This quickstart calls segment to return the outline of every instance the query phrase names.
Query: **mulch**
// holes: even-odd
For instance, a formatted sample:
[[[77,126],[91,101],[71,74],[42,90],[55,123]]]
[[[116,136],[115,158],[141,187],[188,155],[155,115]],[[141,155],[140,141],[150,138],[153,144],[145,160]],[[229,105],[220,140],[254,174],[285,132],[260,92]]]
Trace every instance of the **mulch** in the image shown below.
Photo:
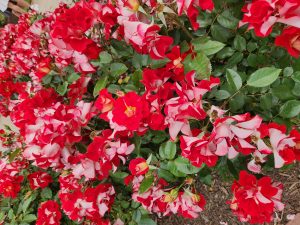
[[[198,191],[204,195],[207,201],[206,208],[196,220],[189,220],[176,216],[172,216],[161,219],[157,219],[158,225],[248,225],[248,223],[239,222],[235,216],[232,213],[226,201],[232,197],[230,191],[231,183],[227,182],[222,182],[219,176],[213,175],[214,180],[211,186],[200,184],[198,186]],[[273,180],[282,182],[284,185],[284,192],[283,201],[285,204],[285,208],[283,212],[279,212],[275,214],[274,222],[268,225],[286,225],[291,217],[300,212],[300,164],[297,164],[291,169],[285,171],[281,170],[274,170],[265,175],[271,176]],[[300,222],[293,221],[293,225],[300,225]]]

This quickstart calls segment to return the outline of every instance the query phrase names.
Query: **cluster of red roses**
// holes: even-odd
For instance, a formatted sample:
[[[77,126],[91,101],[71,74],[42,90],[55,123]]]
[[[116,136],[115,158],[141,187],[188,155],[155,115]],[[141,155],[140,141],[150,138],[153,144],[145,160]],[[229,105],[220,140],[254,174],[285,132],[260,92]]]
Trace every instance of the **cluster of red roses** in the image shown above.
[[[231,160],[240,154],[253,156],[247,168],[255,173],[260,173],[262,164],[268,160],[268,156],[274,154],[276,169],[300,159],[300,133],[295,129],[287,135],[285,127],[273,123],[265,124],[259,116],[252,117],[248,114],[227,116],[225,111],[203,100],[204,95],[220,84],[219,78],[211,77],[207,80],[197,80],[195,71],[184,73],[183,60],[189,55],[193,57],[197,54],[191,47],[183,53],[178,45],[171,48],[174,39],[159,34],[160,27],[143,14],[139,1],[133,0],[125,1],[119,0],[114,3],[101,3],[94,1],[80,1],[70,8],[65,5],[37,20],[39,15],[34,12],[21,16],[18,25],[9,25],[0,30],[0,113],[5,116],[9,115],[20,132],[21,138],[16,142],[7,131],[0,131],[0,140],[5,140],[8,146],[19,149],[12,160],[9,156],[12,150],[3,154],[0,165],[0,193],[7,197],[16,197],[25,178],[19,173],[25,169],[29,172],[28,179],[31,189],[45,188],[54,180],[45,170],[52,169],[61,174],[58,181],[60,185],[58,196],[61,204],[51,200],[43,203],[39,206],[37,224],[59,224],[62,216],[60,209],[72,220],[77,221],[89,220],[93,224],[110,224],[108,215],[112,207],[115,196],[115,187],[106,181],[102,182],[123,165],[128,166],[131,174],[125,178],[125,183],[132,188],[132,199],[140,203],[147,211],[163,216],[177,213],[185,217],[194,218],[204,209],[205,198],[195,190],[192,179],[186,179],[182,185],[168,183],[154,172],[152,184],[145,192],[140,192],[141,183],[158,168],[142,158],[132,159],[132,153],[137,146],[131,140],[136,136],[142,137],[149,131],[163,131],[168,130],[171,141],[180,141],[181,155],[193,165],[199,168],[204,164],[215,167],[219,157],[226,156]],[[99,53],[104,49],[111,39],[126,40],[139,54],[149,54],[152,59],[169,59],[164,67],[156,69],[143,68],[141,82],[146,90],[142,93],[117,91],[113,93],[104,87],[94,102],[84,100],[91,77],[87,75],[99,69],[90,61],[98,58]],[[230,203],[232,210],[241,220],[253,223],[271,221],[274,210],[283,210],[281,201],[282,185],[273,183],[266,177],[258,181],[254,176],[242,172],[239,181],[233,185],[233,198]],[[275,22],[295,24],[298,1],[266,1],[258,0],[244,8],[247,12],[243,21],[249,23],[259,35],[267,35]],[[64,78],[64,69],[72,64],[81,77],[69,84],[67,91],[61,95],[45,84],[44,80],[52,70]],[[178,15],[187,14],[195,31],[200,26],[197,22],[198,7],[205,10],[213,10],[212,0],[184,1],[178,0],[175,7],[178,11]],[[143,7],[148,7],[153,15],[158,12],[175,13],[171,8],[157,1],[143,1]],[[105,129],[92,131],[88,125],[93,117],[107,122]],[[206,120],[211,122],[202,130],[192,128],[191,120]],[[258,3],[270,5],[268,17],[265,13],[257,14],[255,8]],[[79,151],[78,142],[86,146],[86,151]],[[29,167],[29,162],[36,166],[33,173]],[[297,44],[297,37],[293,42],[294,49]],[[115,224],[123,224],[118,219]]]
[[[300,2],[297,0],[253,0],[252,2],[245,5],[243,9],[244,15],[240,25],[249,24],[249,29],[254,29],[257,36],[265,37],[269,35],[272,31],[273,26],[277,23],[281,23],[287,25],[279,36],[276,37],[275,43],[277,46],[281,46],[287,49],[290,55],[297,57],[300,55],[300,17],[299,13],[300,7]]]

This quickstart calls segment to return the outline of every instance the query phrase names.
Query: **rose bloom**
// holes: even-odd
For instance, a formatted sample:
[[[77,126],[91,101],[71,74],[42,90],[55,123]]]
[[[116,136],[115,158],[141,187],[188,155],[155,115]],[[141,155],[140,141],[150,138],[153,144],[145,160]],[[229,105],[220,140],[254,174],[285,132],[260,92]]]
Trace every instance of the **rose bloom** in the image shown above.
[[[41,204],[38,210],[38,217],[36,223],[36,225],[43,225],[47,224],[52,225],[59,225],[60,223],[61,215],[62,217],[59,207],[60,209],[60,207],[57,202],[53,201],[54,200],[50,200],[42,203]]]
[[[126,127],[129,130],[133,131],[138,130],[139,126],[143,119],[144,118],[149,114],[149,107],[147,102],[142,97],[138,95],[134,92],[130,92],[119,98],[115,101],[114,108],[112,111],[113,119],[112,117],[113,122],[117,123],[118,125]]]
[[[280,46],[284,48],[286,48],[290,55],[297,58],[300,54],[300,29],[295,27],[288,27],[284,29],[281,35],[277,36],[275,40],[275,45]]]
[[[137,158],[132,160],[131,160],[129,165],[129,169],[132,175],[142,175],[147,173],[149,169],[149,167],[145,159],[141,158]]]
[[[229,202],[231,208],[234,214],[238,216],[239,220],[242,222],[247,222],[251,224],[257,224],[270,223],[273,219],[273,214],[275,210],[282,211],[285,205],[281,202],[283,187],[282,183],[276,182],[272,182],[271,178],[266,176],[258,179],[253,175],[249,174],[245,171],[241,171],[239,180],[234,182],[232,186],[233,198]]]
[[[38,171],[39,172],[35,172],[29,175],[28,174],[28,179],[30,184],[30,188],[33,190],[40,188],[44,188],[46,187],[53,181],[51,176],[47,173],[46,172]]]

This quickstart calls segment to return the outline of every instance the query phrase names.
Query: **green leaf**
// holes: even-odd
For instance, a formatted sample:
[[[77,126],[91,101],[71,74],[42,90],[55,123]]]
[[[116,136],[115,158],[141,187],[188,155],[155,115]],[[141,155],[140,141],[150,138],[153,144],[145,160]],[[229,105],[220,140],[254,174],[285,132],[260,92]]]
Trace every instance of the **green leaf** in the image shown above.
[[[181,157],[179,157],[175,159],[174,162],[178,170],[179,171],[186,174],[194,174],[199,172],[201,168],[198,168],[190,164],[189,160],[185,158]]]
[[[110,41],[111,43],[112,48],[113,46],[114,53],[118,56],[131,56],[129,55],[133,54],[133,50],[132,47],[127,44],[123,41],[120,41],[115,39],[111,39]]]
[[[18,156],[21,151],[20,147],[19,149],[18,147],[17,149],[9,154],[9,162],[15,161],[13,160]]]
[[[292,91],[292,94],[298,97],[300,97],[300,83],[296,83]]]
[[[235,49],[239,51],[243,51],[246,50],[246,39],[243,37],[239,35],[237,35],[234,40],[233,45]]]
[[[185,71],[185,72],[189,72],[190,71],[195,70],[197,75],[196,77],[199,79],[205,79],[210,77],[212,69],[210,61],[205,54],[201,52],[202,53],[197,53],[197,55],[193,60],[189,54],[184,61]]]
[[[29,206],[33,200],[33,198],[31,195],[29,198],[25,200],[22,206],[22,211],[25,213],[27,210]]]
[[[221,41],[219,42],[225,43],[227,42],[229,38],[233,37],[235,35],[231,32],[232,31],[228,29],[217,24],[216,25],[212,25],[211,28],[211,32],[213,39],[217,40],[215,41]]]
[[[126,72],[128,69],[126,65],[122,63],[112,63],[110,67],[110,69],[112,76],[116,76],[115,77],[120,75]]]
[[[135,87],[140,87],[142,83],[141,84],[142,77],[143,79],[142,74],[142,70],[139,69],[135,71],[132,75],[132,80]]]
[[[247,45],[247,50],[250,52],[252,52],[258,48],[258,46],[256,42],[249,42]]]
[[[139,222],[138,224],[141,225],[157,225],[157,223],[151,219],[149,218],[142,218]]]
[[[169,161],[167,164],[167,168],[174,176],[179,177],[186,177],[186,174],[178,170],[178,168],[174,161]]]
[[[73,73],[69,75],[67,79],[68,83],[72,84],[73,82],[77,81],[80,77],[81,76],[77,73]]]
[[[300,101],[296,100],[291,100],[285,103],[285,104],[281,106],[280,111],[280,115],[285,118],[290,118],[298,116],[300,113]]]
[[[280,99],[285,101],[287,100],[291,100],[295,98],[295,97],[292,92],[295,85],[293,83],[292,87],[291,84],[287,85],[288,84],[281,84],[271,89],[273,95]]]
[[[58,86],[57,90],[56,90],[58,94],[62,96],[65,95],[68,89],[68,82],[65,81],[64,83]]]
[[[226,10],[220,14],[217,18],[217,20],[222,26],[230,29],[234,29],[237,28],[239,20],[233,16],[231,12],[229,11],[231,10]]]
[[[247,82],[248,85],[254,87],[265,87],[273,83],[278,77],[281,72],[281,69],[279,69],[272,67],[266,67],[261,69],[260,69],[251,74]]]
[[[227,165],[230,172],[236,180],[237,178],[238,180],[239,176],[238,173],[232,161],[228,159],[227,160]]]
[[[199,174],[199,178],[201,182],[207,185],[211,185],[212,181],[211,171],[212,172],[207,166],[205,166],[200,170]]]
[[[229,98],[231,95],[228,91],[224,90],[219,90],[215,93],[215,97],[219,100],[223,100]]]
[[[29,215],[25,215],[22,221],[22,222],[29,223],[30,223],[36,220],[37,219],[36,215],[32,214],[27,214]]]
[[[132,220],[133,220],[138,223],[141,219],[142,215],[141,211],[139,209],[135,210],[132,214]],[[139,203],[137,203],[133,201],[131,202],[135,204],[138,204],[138,205],[137,207],[132,207],[132,204],[131,205],[132,208],[137,208],[139,206]],[[136,223],[133,224],[136,225]]]
[[[49,73],[49,74],[43,77],[42,79],[42,83],[45,85],[46,85],[50,84],[53,78],[53,75]]]
[[[239,90],[242,86],[242,80],[239,74],[235,71],[231,69],[227,69],[226,72],[226,78],[230,87],[235,91]]]
[[[267,94],[262,96],[261,95],[260,102],[260,107],[265,110],[270,110],[272,108],[273,104],[273,98],[274,96],[270,93]]]
[[[230,57],[234,54],[235,50],[230,47],[226,47],[224,48],[220,51],[217,53],[217,57],[220,59],[224,59]]]
[[[146,65],[150,64],[150,60],[151,62],[150,56],[145,54],[146,55],[142,55],[135,52],[132,59],[132,65],[137,69],[139,69],[143,67],[144,66],[148,66]]]
[[[107,64],[111,62],[112,61],[112,57],[108,52],[104,51],[99,54],[100,63]]]
[[[231,68],[235,66],[243,60],[243,53],[239,52],[235,52],[228,60],[227,64],[224,66],[227,68]]]
[[[158,60],[151,60],[151,61],[150,65],[151,69],[155,69],[163,67],[170,61],[168,58],[164,58],[166,59]]]
[[[51,199],[52,197],[52,190],[48,187],[44,188],[41,192],[41,197],[44,199]]]
[[[97,81],[97,82],[95,86],[93,91],[93,95],[94,97],[98,96],[100,91],[106,87],[108,79],[108,76],[106,75],[102,77]]]
[[[231,112],[236,112],[244,107],[245,103],[245,99],[246,99],[245,95],[244,95],[241,93],[239,93],[230,100],[229,105]]]
[[[139,188],[139,193],[141,194],[147,191],[152,185],[154,181],[154,177],[155,176],[151,175],[148,177],[144,178],[144,179],[141,184]]]
[[[224,48],[225,44],[222,43],[217,41],[213,41],[202,38],[197,38],[192,41],[193,47],[194,45],[194,50],[197,52],[202,52],[206,55],[212,55],[218,52]]]
[[[290,77],[293,73],[293,68],[291,67],[287,67],[285,68],[284,68],[283,72],[283,76],[288,77]]]
[[[169,182],[173,182],[176,181],[176,180],[172,173],[167,170],[163,169],[159,168],[161,169],[158,169],[158,175],[159,177],[164,179]]]
[[[124,178],[128,176],[129,174],[125,172],[118,171],[114,173],[111,171],[110,172],[110,176],[114,181],[115,182],[120,184],[124,184]]]
[[[292,78],[295,82],[299,82],[300,84],[300,71],[295,72],[292,76]]]
[[[176,153],[176,143],[171,141],[168,141],[164,143],[160,146],[159,150],[159,154],[162,159],[167,159],[171,160],[175,157]]]

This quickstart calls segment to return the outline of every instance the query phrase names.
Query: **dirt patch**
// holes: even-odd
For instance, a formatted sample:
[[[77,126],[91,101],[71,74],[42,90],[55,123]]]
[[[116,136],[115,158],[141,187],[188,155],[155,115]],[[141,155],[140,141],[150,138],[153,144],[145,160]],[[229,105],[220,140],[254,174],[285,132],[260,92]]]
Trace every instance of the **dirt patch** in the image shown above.
[[[219,176],[213,175],[214,180],[213,184],[209,186],[201,184],[198,185],[198,191],[204,195],[207,202],[205,211],[203,211],[197,219],[193,220],[189,220],[174,216],[162,219],[158,219],[158,224],[161,225],[225,225],[226,223],[229,225],[248,225],[248,223],[243,223],[238,221],[237,219],[232,213],[226,201],[231,198],[231,190],[230,192],[231,183],[227,182],[222,182]],[[275,170],[267,175],[271,176],[273,180],[279,181],[284,184],[284,192],[283,201],[286,205],[283,212],[276,213],[274,222],[270,224],[275,225],[284,225],[288,223],[287,215],[292,215],[297,214],[300,210],[300,164],[297,164],[291,169],[284,171]]]

